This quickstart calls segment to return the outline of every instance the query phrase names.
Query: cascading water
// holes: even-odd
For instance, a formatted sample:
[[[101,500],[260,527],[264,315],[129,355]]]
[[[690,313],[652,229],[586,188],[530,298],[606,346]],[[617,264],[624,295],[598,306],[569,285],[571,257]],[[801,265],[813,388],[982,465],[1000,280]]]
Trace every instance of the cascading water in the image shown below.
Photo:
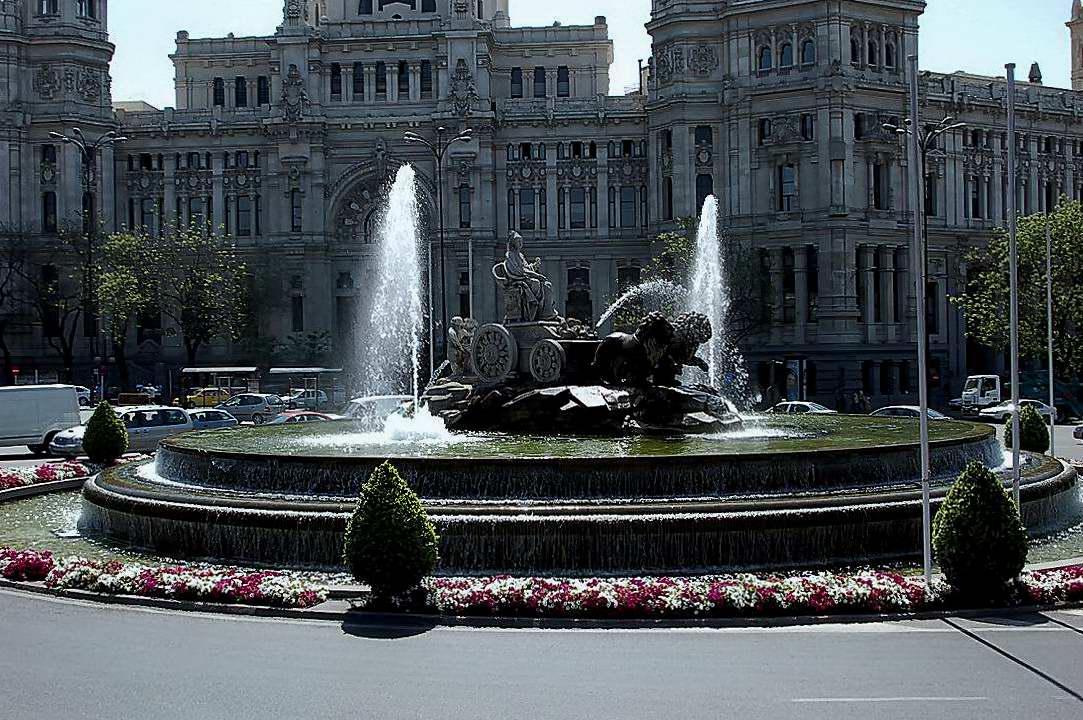
[[[424,318],[422,299],[423,260],[419,247],[419,212],[416,189],[416,175],[413,166],[404,165],[398,170],[378,231],[379,255],[377,282],[368,306],[368,315],[360,324],[360,366],[363,395],[411,395],[416,399],[420,397],[421,353]]]
[[[744,366],[744,360],[739,350],[727,342],[725,331],[730,303],[729,287],[725,277],[718,223],[719,206],[716,197],[710,194],[704,201],[698,225],[691,289],[688,295],[687,310],[707,315],[715,332],[707,347],[707,361],[709,369],[706,379],[710,385],[725,390],[728,397],[739,405],[746,404],[747,373]]]
[[[657,311],[673,314],[673,310],[684,307],[687,303],[688,291],[679,284],[666,280],[659,279],[647,281],[631,288],[618,298],[601,316],[596,327],[601,328],[613,315],[626,306],[635,303],[644,314],[648,312]]]

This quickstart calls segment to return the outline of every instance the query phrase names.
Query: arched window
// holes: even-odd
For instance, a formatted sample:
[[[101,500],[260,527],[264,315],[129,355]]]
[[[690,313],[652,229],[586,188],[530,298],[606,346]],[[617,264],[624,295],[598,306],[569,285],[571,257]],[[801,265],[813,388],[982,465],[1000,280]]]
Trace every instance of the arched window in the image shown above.
[[[707,197],[713,194],[713,176],[709,174],[698,174],[696,180],[696,208],[698,212],[703,206]]]
[[[892,69],[896,67],[896,49],[894,43],[888,43],[885,47],[885,66]]]
[[[787,42],[782,44],[779,50],[779,67],[791,67],[794,63],[793,45]]]
[[[762,71],[765,70],[770,70],[773,66],[771,49],[767,46],[761,46],[758,52],[758,69]]]
[[[547,84],[546,69],[543,67],[535,67],[534,70],[533,80],[534,96],[536,98],[545,98],[547,95]]]
[[[507,144],[506,157],[507,161],[514,161],[516,158],[516,150],[514,144]]]
[[[361,15],[369,15],[373,14],[373,0],[360,0],[358,13]]]
[[[856,65],[854,66],[860,65],[862,55],[861,50],[860,38],[855,35],[851,39],[851,64]]]
[[[801,47],[801,65],[815,64],[816,60],[816,45],[814,41],[810,39],[804,41]]]
[[[214,78],[213,83],[213,96],[212,101],[214,106],[220,107],[225,105],[225,87],[223,78]]]
[[[868,64],[871,66],[875,66],[879,65],[879,45],[874,41],[869,41],[868,46]]]

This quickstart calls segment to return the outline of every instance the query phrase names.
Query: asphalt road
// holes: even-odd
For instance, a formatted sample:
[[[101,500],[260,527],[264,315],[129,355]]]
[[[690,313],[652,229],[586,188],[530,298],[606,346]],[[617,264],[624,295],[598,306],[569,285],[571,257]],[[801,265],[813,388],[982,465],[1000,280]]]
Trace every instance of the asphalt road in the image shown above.
[[[922,621],[850,626],[837,625],[800,628],[706,630],[514,630],[474,629],[384,630],[326,622],[243,619],[85,604],[0,591],[0,672],[6,691],[0,694],[0,718],[38,720],[43,717],[178,720],[264,718],[561,718],[817,718],[1072,719],[1083,717],[1083,612],[1064,612],[1005,619]]]

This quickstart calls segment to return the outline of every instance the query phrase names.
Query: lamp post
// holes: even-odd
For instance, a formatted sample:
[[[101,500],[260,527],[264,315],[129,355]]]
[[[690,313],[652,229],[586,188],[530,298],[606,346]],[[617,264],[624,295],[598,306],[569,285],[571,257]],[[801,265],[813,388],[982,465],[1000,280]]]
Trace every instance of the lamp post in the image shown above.
[[[96,195],[93,191],[97,181],[96,165],[99,151],[106,147],[125,142],[128,138],[120,135],[115,131],[109,131],[92,142],[86,138],[80,128],[73,127],[69,136],[58,132],[49,132],[50,137],[64,144],[74,145],[82,156],[84,232],[86,244],[86,252],[83,282],[83,292],[84,314],[91,306],[94,265],[94,245],[97,227]],[[105,356],[104,347],[101,356]]]
[[[1047,345],[1048,363],[1049,403],[1051,409],[1050,418],[1050,445],[1049,452],[1050,456],[1055,457],[1055,432],[1057,416],[1055,388],[1053,322],[1053,243],[1048,210],[1045,219],[1047,287]]]
[[[444,193],[442,173],[444,159],[448,150],[453,144],[473,141],[473,130],[468,128],[453,137],[447,138],[447,128],[438,125],[435,139],[431,141],[413,132],[404,133],[404,142],[423,145],[430,151],[434,158],[436,170],[435,180],[437,189],[437,210],[439,226],[439,250],[441,301],[440,306],[441,329],[446,333],[447,325],[446,276],[446,249],[444,208],[443,197]],[[433,318],[435,317],[435,304],[432,299],[433,282],[430,276],[430,372],[435,372],[435,334]]]

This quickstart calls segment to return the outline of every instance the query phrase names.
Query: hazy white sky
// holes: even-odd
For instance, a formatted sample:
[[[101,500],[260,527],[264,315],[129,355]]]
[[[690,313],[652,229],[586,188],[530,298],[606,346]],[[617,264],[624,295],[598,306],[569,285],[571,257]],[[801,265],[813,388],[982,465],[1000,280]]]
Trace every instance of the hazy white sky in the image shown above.
[[[941,71],[965,70],[985,74],[1002,74],[1005,62],[1016,62],[1023,78],[1034,60],[1041,63],[1045,84],[1068,88],[1070,80],[1069,34],[1065,26],[1070,4],[1069,0],[928,0],[928,8],[922,19],[922,69]],[[238,35],[272,34],[281,18],[282,0],[186,0],[179,2],[136,0],[110,0],[110,34],[117,47],[113,91],[115,100],[142,99],[160,107],[173,104],[173,71],[168,55],[175,50],[176,31],[186,29],[195,37],[217,37],[232,32]],[[592,23],[595,15],[606,15],[616,52],[611,74],[611,92],[618,94],[637,81],[637,60],[649,57],[649,39],[643,27],[649,16],[650,0],[511,0],[512,23],[518,25],[549,25],[556,19],[566,24]]]

